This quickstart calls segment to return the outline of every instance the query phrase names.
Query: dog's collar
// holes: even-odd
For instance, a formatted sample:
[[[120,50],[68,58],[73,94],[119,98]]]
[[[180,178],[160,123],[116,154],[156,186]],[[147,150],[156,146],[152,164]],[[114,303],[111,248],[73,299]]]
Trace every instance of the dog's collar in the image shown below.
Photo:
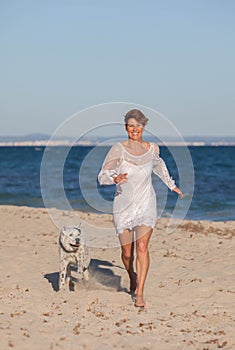
[[[66,250],[61,241],[61,239],[59,239],[59,243],[61,248],[66,252],[69,253],[76,252],[77,251],[79,247],[77,249],[72,251]]]

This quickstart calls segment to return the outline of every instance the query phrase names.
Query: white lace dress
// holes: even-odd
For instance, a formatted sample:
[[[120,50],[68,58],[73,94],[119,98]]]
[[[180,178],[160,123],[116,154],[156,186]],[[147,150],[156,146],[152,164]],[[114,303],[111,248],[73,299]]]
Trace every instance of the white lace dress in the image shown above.
[[[121,173],[128,173],[127,177],[128,181],[125,183],[116,185],[116,191],[113,206],[113,213],[115,229],[117,234],[122,233],[124,229],[128,229],[133,230],[136,226],[143,225],[154,227],[156,222],[157,215],[156,202],[156,197],[151,178],[152,171],[161,178],[171,191],[175,186],[175,182],[170,176],[165,163],[159,155],[159,147],[152,142],[148,151],[141,155],[136,155],[130,154],[120,142],[111,147],[106,157],[98,176],[98,180],[101,185],[109,185],[114,184],[112,175],[117,175]]]

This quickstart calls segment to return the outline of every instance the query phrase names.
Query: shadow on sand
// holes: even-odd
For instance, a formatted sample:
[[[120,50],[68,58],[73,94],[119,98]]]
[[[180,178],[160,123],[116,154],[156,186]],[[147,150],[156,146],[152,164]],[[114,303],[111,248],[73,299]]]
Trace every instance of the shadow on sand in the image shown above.
[[[118,268],[123,270],[124,268],[120,266],[114,264],[108,261],[104,260],[95,259],[91,259],[89,266],[89,270],[90,280],[85,283],[89,290],[95,288],[94,283],[97,282],[107,288],[115,289],[118,292],[124,292],[128,293],[128,289],[121,286],[121,276],[117,275],[113,272],[112,268]],[[59,291],[59,272],[54,272],[43,275],[45,279],[46,278],[51,285],[54,291]],[[69,287],[70,291],[74,291],[74,283],[79,281],[73,276],[72,277],[73,282]],[[76,268],[72,266],[70,271],[76,271]]]

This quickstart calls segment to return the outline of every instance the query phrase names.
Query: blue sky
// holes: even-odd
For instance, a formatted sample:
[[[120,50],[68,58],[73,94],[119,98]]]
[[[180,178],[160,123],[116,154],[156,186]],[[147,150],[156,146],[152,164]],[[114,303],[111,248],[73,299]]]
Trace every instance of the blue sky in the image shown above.
[[[182,135],[235,136],[235,47],[234,43],[235,25],[235,2],[231,0],[168,0],[164,1],[138,0],[115,1],[109,0],[19,0],[0,0],[0,43],[1,47],[0,64],[0,112],[1,124],[0,135],[21,135],[40,132],[50,134],[69,116],[85,108],[98,104],[116,101],[125,101],[144,105],[160,112],[172,122]],[[112,115],[110,121],[122,121],[122,116]]]

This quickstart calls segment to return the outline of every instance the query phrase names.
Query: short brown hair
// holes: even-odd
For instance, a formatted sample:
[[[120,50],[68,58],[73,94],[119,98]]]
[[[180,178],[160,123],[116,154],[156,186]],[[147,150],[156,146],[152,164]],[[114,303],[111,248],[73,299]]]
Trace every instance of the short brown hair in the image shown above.
[[[137,122],[141,123],[144,127],[146,125],[149,119],[146,117],[145,116],[140,110],[136,109],[131,109],[133,110],[128,111],[124,117],[125,122],[126,126],[128,124],[128,120],[132,118],[134,118]]]

